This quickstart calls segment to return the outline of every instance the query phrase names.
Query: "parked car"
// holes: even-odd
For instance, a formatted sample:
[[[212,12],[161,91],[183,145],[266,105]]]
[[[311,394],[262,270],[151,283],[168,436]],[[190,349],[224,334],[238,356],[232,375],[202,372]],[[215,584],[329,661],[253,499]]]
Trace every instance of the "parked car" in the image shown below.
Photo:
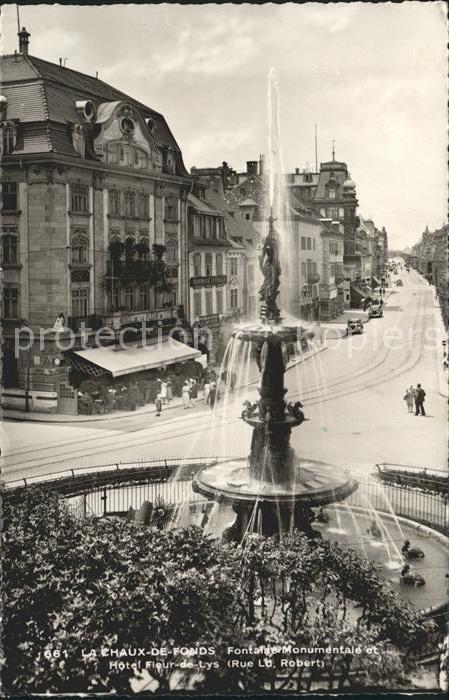
[[[363,323],[361,319],[351,319],[347,321],[346,335],[362,334],[363,332]]]

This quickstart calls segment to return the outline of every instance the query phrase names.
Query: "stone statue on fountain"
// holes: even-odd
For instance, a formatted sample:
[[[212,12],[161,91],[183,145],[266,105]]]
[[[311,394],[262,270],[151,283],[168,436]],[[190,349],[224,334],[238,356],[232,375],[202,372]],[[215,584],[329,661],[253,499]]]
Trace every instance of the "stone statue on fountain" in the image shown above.
[[[259,260],[260,267],[264,280],[259,291],[260,302],[264,302],[266,317],[266,321],[276,321],[280,319],[280,311],[277,302],[277,298],[279,291],[281,269],[279,258],[279,246],[278,235],[273,227],[274,219],[272,213],[268,219],[269,227],[269,231],[262,245]]]

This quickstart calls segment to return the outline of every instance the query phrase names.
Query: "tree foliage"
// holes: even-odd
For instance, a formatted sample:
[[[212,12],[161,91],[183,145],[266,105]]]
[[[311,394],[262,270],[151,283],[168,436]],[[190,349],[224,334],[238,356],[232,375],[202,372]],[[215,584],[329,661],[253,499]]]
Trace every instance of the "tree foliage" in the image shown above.
[[[33,693],[129,692],[138,675],[132,668],[110,669],[108,658],[102,658],[101,649],[213,647],[216,665],[206,671],[197,665],[190,668],[153,667],[141,677],[160,690],[187,688],[203,692],[262,690],[278,679],[286,687],[293,679],[299,689],[342,687],[350,683],[391,687],[403,684],[405,671],[413,667],[413,651],[427,640],[432,630],[410,606],[400,601],[372,566],[353,553],[326,541],[310,541],[297,531],[280,539],[251,536],[244,549],[205,538],[197,527],[164,530],[136,525],[120,518],[78,520],[70,515],[56,495],[31,488],[19,499],[5,498],[4,510],[3,633],[7,655],[2,682],[10,694]],[[310,647],[375,645],[379,652],[376,656],[332,653],[322,668],[281,668],[282,653],[267,654],[270,662],[264,665],[253,647],[279,645]],[[228,646],[248,649],[243,658],[255,666],[229,667]]]

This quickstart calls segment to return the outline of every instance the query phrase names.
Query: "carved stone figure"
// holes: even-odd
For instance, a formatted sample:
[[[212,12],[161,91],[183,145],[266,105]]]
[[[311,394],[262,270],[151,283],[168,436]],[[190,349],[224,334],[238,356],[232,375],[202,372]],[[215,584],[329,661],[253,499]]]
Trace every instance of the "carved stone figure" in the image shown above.
[[[274,220],[272,216],[269,217],[269,231],[263,243],[259,259],[259,264],[264,280],[259,291],[259,297],[262,302],[265,302],[267,320],[277,320],[280,316],[280,311],[276,301],[279,291],[281,269],[279,259],[279,250],[278,237],[273,225]]]

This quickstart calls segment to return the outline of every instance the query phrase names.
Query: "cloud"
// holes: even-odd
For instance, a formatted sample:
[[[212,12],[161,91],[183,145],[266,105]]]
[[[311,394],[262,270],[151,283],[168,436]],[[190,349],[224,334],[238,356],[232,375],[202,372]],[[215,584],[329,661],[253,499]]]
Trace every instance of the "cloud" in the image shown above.
[[[255,49],[255,43],[251,28],[251,24],[247,22],[240,22],[236,16],[229,16],[227,20],[221,22],[206,20],[202,27],[192,26],[178,34],[177,43],[157,52],[154,57],[157,69],[163,75],[176,73],[206,76],[219,76],[233,74],[237,68],[245,65],[251,58]]]
[[[241,148],[243,153],[247,153],[251,146],[251,142],[253,134],[253,130],[248,127],[243,127],[239,129],[226,129],[222,125],[209,132],[202,132],[192,139],[185,150],[189,160],[198,167],[211,164],[211,152],[224,154],[221,160],[217,160],[217,165],[227,158],[227,154]]]

